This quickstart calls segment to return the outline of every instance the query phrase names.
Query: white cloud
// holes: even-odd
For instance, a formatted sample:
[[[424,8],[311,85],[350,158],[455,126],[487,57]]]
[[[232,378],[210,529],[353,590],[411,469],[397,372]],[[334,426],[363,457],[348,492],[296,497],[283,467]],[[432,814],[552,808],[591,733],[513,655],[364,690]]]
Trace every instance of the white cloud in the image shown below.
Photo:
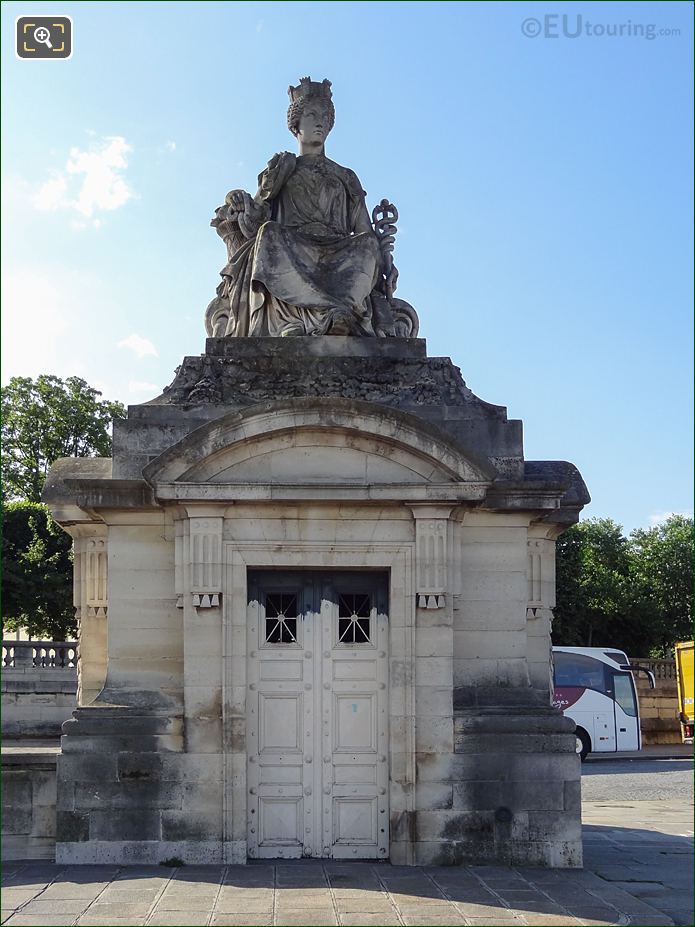
[[[95,213],[113,211],[124,205],[136,195],[122,174],[128,167],[128,156],[133,149],[122,136],[104,137],[92,143],[87,151],[72,147],[64,169],[51,171],[51,176],[40,187],[31,200],[36,209],[47,211],[63,210],[78,213],[82,218],[73,222],[74,228],[100,227],[102,220],[95,217]]]
[[[128,386],[129,393],[145,393],[153,395],[159,395],[162,391],[160,387],[155,384],[144,381],[129,381]]]
[[[117,347],[122,348],[126,348],[134,353],[139,359],[150,355],[155,357],[159,356],[158,350],[150,340],[134,333],[117,343]]]
[[[260,33],[263,31],[264,27],[264,20],[262,19],[256,23],[255,32]]]
[[[654,527],[664,523],[667,519],[673,515],[679,515],[687,517],[692,517],[692,510],[676,512],[671,511],[662,513],[656,513],[649,516],[649,523],[650,527]]]
[[[177,146],[176,147],[176,142],[172,140],[170,140],[165,143],[165,147],[168,151],[173,152],[176,150]]]
[[[43,210],[52,210],[65,208],[69,200],[68,193],[68,185],[66,177],[58,171],[51,171],[51,178],[44,183],[36,195],[34,201],[36,208]]]

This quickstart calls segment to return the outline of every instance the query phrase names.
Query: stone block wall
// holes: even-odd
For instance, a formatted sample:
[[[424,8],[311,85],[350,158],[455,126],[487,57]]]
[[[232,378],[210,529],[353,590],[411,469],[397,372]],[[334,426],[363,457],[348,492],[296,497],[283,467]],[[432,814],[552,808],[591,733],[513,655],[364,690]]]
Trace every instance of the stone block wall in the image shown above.
[[[158,752],[124,752],[107,755],[64,754],[60,759],[60,781],[58,793],[58,827],[60,838],[55,861],[81,864],[118,862],[123,864],[158,863],[178,857],[182,862],[218,863],[222,857],[222,756]]]
[[[419,701],[430,696],[419,687],[431,665],[432,682],[453,673],[453,702],[440,704],[441,718],[428,719],[417,709],[417,780],[414,825],[415,860],[418,864],[453,865],[480,862],[574,868],[582,865],[579,758],[575,754],[573,723],[550,708],[549,613],[554,600],[554,543],[551,526],[528,527],[528,517],[513,513],[503,518],[482,512],[466,512],[453,533],[452,558],[454,590],[451,611],[418,612],[416,680]]]
[[[681,743],[681,730],[679,720],[678,695],[675,660],[656,660],[649,658],[631,658],[631,663],[640,665],[654,672],[656,679],[656,688],[651,689],[645,674],[635,674],[640,711],[640,716],[643,746]]]
[[[3,737],[16,738],[59,737],[62,723],[71,717],[76,704],[77,678],[76,666],[41,666],[40,645],[38,658],[33,655],[36,648],[31,642],[23,643],[9,641],[3,643],[3,662],[7,661],[3,667],[0,696]],[[76,644],[62,645],[74,655]],[[16,662],[11,655],[15,646],[17,655]],[[34,665],[35,658],[39,665]]]
[[[2,756],[2,857],[5,861],[15,859],[53,859],[55,847],[56,809],[56,751],[46,750],[39,752],[17,752]]]
[[[182,615],[176,604],[174,577],[174,527],[162,512],[152,513],[135,513],[122,519],[123,523],[110,526],[108,550],[109,596],[108,634],[108,669],[103,699],[106,703],[112,696],[115,703],[137,706],[145,702],[157,706],[171,706],[175,710],[180,707],[183,647]]]
[[[454,720],[455,755],[453,809],[457,816],[449,820],[449,863],[464,863],[486,860],[513,865],[535,865],[555,867],[580,867],[582,863],[579,760],[575,753],[571,722],[549,710],[545,713],[510,707],[509,711],[457,713]]]

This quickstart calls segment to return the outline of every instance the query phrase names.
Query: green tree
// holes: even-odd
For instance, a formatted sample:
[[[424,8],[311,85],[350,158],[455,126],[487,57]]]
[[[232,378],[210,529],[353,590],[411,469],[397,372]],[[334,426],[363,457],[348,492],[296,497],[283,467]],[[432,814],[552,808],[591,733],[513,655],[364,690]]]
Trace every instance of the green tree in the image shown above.
[[[561,536],[557,545],[557,605],[554,611],[553,644],[569,646],[609,646],[624,650],[631,656],[668,656],[675,642],[692,638],[693,548],[693,519],[674,514],[662,524],[649,530],[636,529],[626,539],[621,527],[610,519],[590,519],[572,527]]]
[[[643,622],[649,624],[652,637],[650,649],[652,655],[668,656],[676,642],[691,639],[693,634],[692,617],[693,573],[693,518],[674,514],[651,530],[633,530],[629,539],[631,559],[631,594],[634,612],[639,613]]]
[[[609,518],[586,520],[572,527],[561,536],[557,544],[557,604],[554,611],[553,632],[553,644],[568,646],[620,646],[626,636],[634,637],[637,629],[630,627],[628,588],[630,553],[628,544],[621,527]]]
[[[72,600],[72,539],[54,523],[46,507],[36,502],[18,501],[2,505],[3,575],[3,600],[2,604],[3,626],[11,630],[24,627],[33,638],[53,640],[73,639],[76,632],[76,625]]]
[[[76,376],[64,381],[52,375],[40,375],[37,379],[14,377],[2,391],[2,454],[3,492],[8,499],[24,499],[39,503],[48,468],[59,457],[111,456],[110,428],[113,419],[126,417],[126,411],[122,403],[99,400],[101,393]]]

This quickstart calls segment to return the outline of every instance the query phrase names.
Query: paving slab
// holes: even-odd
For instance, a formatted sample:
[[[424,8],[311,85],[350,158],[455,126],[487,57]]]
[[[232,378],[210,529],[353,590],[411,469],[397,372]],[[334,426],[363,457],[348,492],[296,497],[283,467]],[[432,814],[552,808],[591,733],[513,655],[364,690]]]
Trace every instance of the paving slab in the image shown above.
[[[147,920],[147,925],[159,925],[159,927],[206,927],[210,916],[209,911],[205,910],[198,911],[187,911],[182,913],[172,912],[165,912],[157,913]],[[110,924],[106,924],[102,921],[102,927],[110,927]]]
[[[254,915],[250,915],[214,914],[210,923],[212,927],[270,927],[273,923],[272,917],[265,917]]]
[[[468,927],[583,927],[692,925],[692,811],[687,802],[649,801],[584,802],[584,870],[545,870],[526,867],[476,866],[454,868],[391,866],[387,863],[309,861],[175,868],[144,866],[59,866],[47,863],[12,863],[4,873],[2,924],[8,927],[50,927],[54,924],[103,927],[169,927],[295,927],[341,925],[348,927],[464,925]]]
[[[395,913],[391,914],[367,914],[347,913],[340,915],[340,923],[346,927],[383,927],[394,927],[403,923]]]
[[[518,927],[526,922],[516,919],[490,918],[468,918],[467,921],[469,925],[473,925],[473,927]]]
[[[297,911],[290,913],[276,913],[275,923],[285,925],[289,927],[322,927],[330,927],[330,925],[338,925],[338,920],[333,910],[328,911]]]
[[[108,927],[144,927],[145,923],[145,919],[141,918],[111,918],[108,922]],[[96,918],[85,915],[76,922],[79,927],[105,927],[105,923],[102,918]]]
[[[66,927],[66,925],[73,925],[76,919],[76,915],[49,915],[45,914],[33,915],[19,913],[15,913],[8,919],[7,923],[13,927],[45,927]]]
[[[36,895],[35,891],[16,888],[3,888],[1,892],[2,908],[10,913],[20,907],[32,900]]]
[[[22,908],[22,915],[55,915],[59,916],[68,915],[74,915],[75,918],[83,913],[85,909],[85,902],[81,899],[65,899],[43,900],[43,896],[39,896],[36,900],[32,900]]]
[[[408,927],[450,927],[450,925],[466,925],[465,919],[459,915],[448,913],[440,916],[429,916],[426,914],[403,915],[404,924]]]

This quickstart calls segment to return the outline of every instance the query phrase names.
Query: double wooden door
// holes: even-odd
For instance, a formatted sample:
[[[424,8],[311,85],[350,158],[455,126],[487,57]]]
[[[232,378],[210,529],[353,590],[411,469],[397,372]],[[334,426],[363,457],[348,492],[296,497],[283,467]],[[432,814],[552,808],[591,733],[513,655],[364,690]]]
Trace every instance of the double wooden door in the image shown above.
[[[248,845],[251,858],[387,858],[389,844],[388,659],[387,576],[375,573],[282,573],[260,572],[249,575],[247,737],[248,769]]]

